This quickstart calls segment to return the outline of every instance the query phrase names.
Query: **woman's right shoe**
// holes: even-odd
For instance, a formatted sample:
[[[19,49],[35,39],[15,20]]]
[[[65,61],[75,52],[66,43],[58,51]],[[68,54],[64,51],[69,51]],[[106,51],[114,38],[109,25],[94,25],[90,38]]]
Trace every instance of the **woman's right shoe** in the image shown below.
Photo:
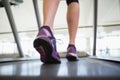
[[[52,32],[48,26],[44,26],[42,27],[41,27],[38,34],[36,39],[35,39],[33,43],[34,47],[40,54],[40,59],[43,63],[48,64],[50,64],[61,63],[60,59],[60,55],[59,57],[56,47],[56,40],[52,33]]]

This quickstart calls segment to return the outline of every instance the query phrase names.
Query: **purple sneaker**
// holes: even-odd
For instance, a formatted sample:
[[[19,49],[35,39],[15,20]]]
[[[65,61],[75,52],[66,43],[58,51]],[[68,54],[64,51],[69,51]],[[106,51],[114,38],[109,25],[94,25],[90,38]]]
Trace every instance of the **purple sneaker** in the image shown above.
[[[74,45],[70,44],[69,44],[67,49],[67,53],[66,57],[68,60],[69,61],[78,61],[79,60],[77,54],[76,47]]]
[[[35,38],[33,45],[34,43],[34,48],[40,53],[41,57],[42,58],[40,58],[42,62],[46,64],[53,63],[61,63],[60,58],[60,57],[57,52],[56,47],[56,42],[55,38],[52,33],[49,27],[48,26],[45,26],[41,27],[36,39]]]

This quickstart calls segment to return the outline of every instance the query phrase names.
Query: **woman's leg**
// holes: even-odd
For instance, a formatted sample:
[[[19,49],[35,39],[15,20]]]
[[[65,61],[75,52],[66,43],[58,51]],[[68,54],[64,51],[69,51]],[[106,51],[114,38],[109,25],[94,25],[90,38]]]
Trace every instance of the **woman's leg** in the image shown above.
[[[43,16],[44,20],[43,25],[44,26],[40,27],[39,32],[36,39],[34,41],[34,46],[36,50],[40,53],[40,58],[43,63],[58,63],[62,62],[60,60],[60,58],[57,51],[56,46],[56,42],[53,32],[52,34],[53,24],[54,20],[57,9],[58,8],[59,0],[43,0],[43,14],[44,18]]]
[[[53,29],[54,20],[57,9],[59,4],[60,0],[43,0],[43,17],[44,15],[43,19],[44,17],[43,24],[43,25],[47,25],[48,26],[52,29]]]
[[[69,35],[69,45],[68,45],[66,58],[70,61],[77,61],[78,60],[77,51],[75,45],[75,40],[78,26],[79,18],[79,4],[78,0],[67,0],[68,2],[67,1],[68,5],[67,18],[68,27]]]
[[[79,18],[79,3],[75,2],[72,2],[72,3],[68,5],[67,18],[68,27],[69,33],[69,41],[70,39],[69,44],[75,44],[75,39],[78,26]]]

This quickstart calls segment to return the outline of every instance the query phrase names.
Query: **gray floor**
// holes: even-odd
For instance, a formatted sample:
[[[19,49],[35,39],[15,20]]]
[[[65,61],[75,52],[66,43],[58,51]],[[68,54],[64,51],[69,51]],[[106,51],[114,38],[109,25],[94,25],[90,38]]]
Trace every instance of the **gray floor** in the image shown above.
[[[80,60],[76,62],[68,62],[66,59],[62,59],[62,63],[60,64],[43,64],[38,60],[22,61],[12,62],[0,63],[0,80],[102,80],[106,79],[113,80],[120,80],[120,63],[117,63],[105,61],[93,59],[87,58],[80,58]]]

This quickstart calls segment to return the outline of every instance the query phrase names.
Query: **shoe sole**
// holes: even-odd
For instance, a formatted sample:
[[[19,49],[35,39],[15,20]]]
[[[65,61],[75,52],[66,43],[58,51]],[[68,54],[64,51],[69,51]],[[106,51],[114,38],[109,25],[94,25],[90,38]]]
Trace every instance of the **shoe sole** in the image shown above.
[[[78,61],[78,59],[76,57],[72,56],[68,56],[66,57],[68,61]]]
[[[53,64],[62,63],[56,59],[52,56],[53,49],[50,43],[48,42],[46,37],[42,38],[38,38],[34,40],[34,48],[40,53],[41,57],[41,61],[46,64]]]

